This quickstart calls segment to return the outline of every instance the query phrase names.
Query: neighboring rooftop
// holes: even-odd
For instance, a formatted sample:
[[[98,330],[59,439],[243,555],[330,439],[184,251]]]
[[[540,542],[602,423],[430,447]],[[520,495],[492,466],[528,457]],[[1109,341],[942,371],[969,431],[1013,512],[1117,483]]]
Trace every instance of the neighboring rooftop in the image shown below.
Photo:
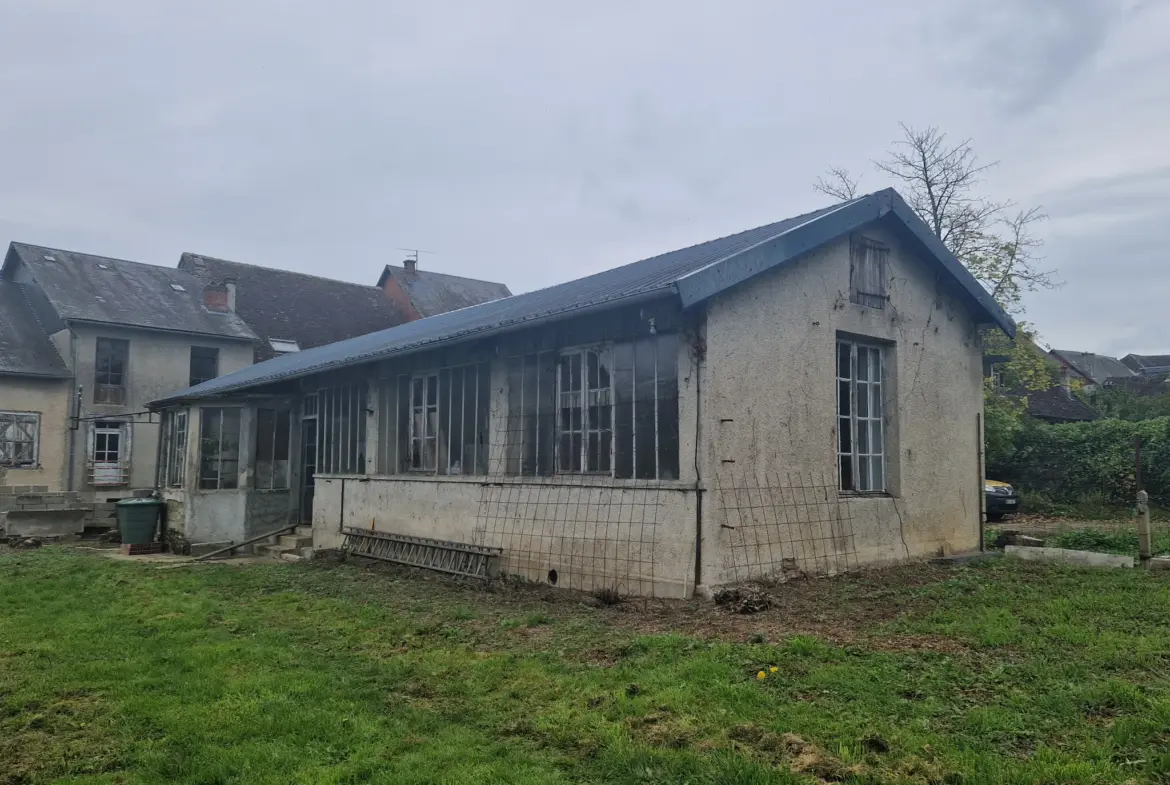
[[[1092,407],[1078,398],[1063,386],[1057,385],[1045,390],[1037,391],[1029,391],[1019,395],[1027,400],[1027,414],[1035,418],[1051,422],[1067,422],[1088,421],[1098,419],[1099,415]]]
[[[226,393],[320,372],[452,344],[654,298],[676,297],[684,308],[692,306],[769,269],[783,265],[839,237],[879,219],[962,290],[978,321],[996,325],[1014,337],[1015,323],[921,221],[892,188],[799,216],[550,287],[404,324],[387,330],[276,358],[175,393],[154,403]],[[768,253],[751,253],[766,243]]]
[[[65,364],[35,316],[21,284],[0,278],[0,375],[37,376],[55,378],[65,378],[70,376]]]
[[[1156,375],[1170,373],[1170,355],[1146,355],[1128,354],[1120,360],[1123,364],[1137,373],[1145,375]]]
[[[210,312],[203,307],[200,283],[181,270],[136,262],[13,242],[10,246],[3,265],[3,277],[26,284],[34,283],[46,299],[53,316],[62,321],[82,321],[229,338],[254,339],[252,331],[235,314]],[[34,308],[43,321],[50,315]],[[60,326],[43,324],[48,333]]]
[[[1110,378],[1132,376],[1134,372],[1119,360],[1112,357],[1086,352],[1054,349],[1049,353],[1059,361],[1063,361],[1069,365],[1088,380],[1094,383],[1101,383]]]
[[[257,335],[255,358],[258,362],[292,351],[304,350],[393,327],[415,318],[405,307],[390,300],[382,290],[373,286],[350,283],[303,273],[264,267],[190,253],[182,253],[178,268],[196,278],[202,286],[217,286],[233,280],[235,287],[235,312]]]
[[[397,285],[420,317],[428,317],[512,296],[505,284],[418,269],[418,260],[408,259],[400,266],[387,264],[376,285],[394,299],[397,294],[386,287]]]

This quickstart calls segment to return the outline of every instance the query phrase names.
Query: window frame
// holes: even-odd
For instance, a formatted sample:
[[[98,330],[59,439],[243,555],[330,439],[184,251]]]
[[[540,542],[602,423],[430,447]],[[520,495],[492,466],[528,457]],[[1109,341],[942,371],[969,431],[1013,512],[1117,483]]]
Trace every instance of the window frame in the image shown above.
[[[889,299],[888,288],[888,276],[890,247],[886,244],[874,239],[860,235],[853,235],[850,239],[850,301],[861,306],[883,309]],[[876,285],[877,291],[869,291]]]
[[[189,382],[188,386],[194,386],[218,377],[219,371],[220,349],[216,347],[196,346],[194,345],[190,347],[189,359]],[[196,375],[196,370],[197,352],[210,353],[200,358],[203,361],[207,361],[209,356],[211,359],[212,375],[204,377]]]
[[[410,374],[408,384],[408,456],[409,460],[408,473],[437,474],[439,465],[439,451],[441,426],[440,417],[440,404],[442,392],[440,385],[440,370],[428,370]],[[417,403],[415,392],[421,386],[421,393]],[[433,429],[430,416],[434,414]],[[430,442],[430,452],[428,457],[427,448]],[[427,465],[429,456],[431,465]],[[421,434],[419,427],[421,417]]]
[[[565,347],[558,351],[556,401],[554,474],[578,475],[613,476],[615,471],[615,427],[614,348],[612,343]],[[565,360],[569,358],[579,358],[580,388],[565,390]],[[606,367],[609,385],[590,387],[590,355],[597,356],[598,378],[600,383],[601,368]],[[576,410],[579,415],[580,428],[565,429],[564,413],[567,409]],[[589,468],[590,441],[595,434],[598,448],[596,468]],[[567,434],[572,445],[572,434],[579,434],[580,448],[566,453],[564,439]],[[564,459],[574,453],[578,468],[565,468]],[[566,396],[579,395],[572,407],[565,407]],[[603,437],[608,433],[608,449],[602,451]],[[590,410],[598,409],[596,417],[590,417]],[[569,381],[572,385],[572,372],[570,368]],[[608,413],[608,418],[602,416],[603,411]],[[601,468],[603,454],[605,467]],[[593,403],[604,398],[605,402]],[[570,414],[569,421],[571,426],[573,421]],[[603,424],[608,419],[608,428]]]
[[[253,457],[253,489],[258,490],[289,490],[291,485],[293,411],[291,406],[260,406],[255,409],[255,431]],[[271,453],[271,458],[261,459],[263,443],[261,437],[262,413],[272,414]],[[286,420],[284,447],[284,459],[278,458],[278,448],[280,444],[281,421],[282,415]],[[260,464],[263,459],[272,464],[267,474],[268,480],[264,482]],[[278,477],[277,466],[282,459],[284,464],[283,477]]]
[[[5,444],[13,445],[20,444],[32,444],[32,460],[17,463],[10,459],[0,459],[0,465],[8,469],[35,469],[40,468],[40,457],[39,453],[41,424],[41,412],[7,410],[0,410],[0,421],[7,418],[12,421],[12,428],[18,427],[18,420],[33,420],[33,435],[30,442],[10,440],[5,440]],[[14,449],[8,448],[9,455],[14,454]]]
[[[189,420],[189,409],[172,410],[168,414],[164,434],[164,461],[160,485],[171,488],[180,488],[184,486],[187,450]]]
[[[864,339],[838,335],[834,347],[834,374],[836,386],[836,444],[838,487],[841,493],[864,495],[889,495],[889,448],[886,415],[887,402],[885,392],[889,377],[886,371],[888,349],[886,345]],[[842,347],[848,347],[848,376],[842,376]],[[862,351],[865,357],[865,379],[859,378],[859,356]],[[848,412],[843,409],[843,389],[848,391]],[[872,360],[877,357],[877,378],[873,379]],[[864,405],[858,405],[862,399],[858,387],[864,387]],[[865,459],[864,478],[861,460]],[[865,430],[861,439],[863,422]]]
[[[240,458],[243,412],[242,406],[220,406],[218,407],[204,407],[200,409],[199,454],[198,475],[196,484],[199,491],[239,490],[239,462]],[[213,413],[219,420],[217,435],[219,442],[217,447],[215,475],[215,486],[206,485],[205,462],[205,440],[208,438],[203,431],[208,420],[208,415]],[[224,416],[229,411],[236,412],[235,442],[236,458],[225,460],[223,456]],[[235,472],[225,472],[224,463],[235,463]],[[229,484],[224,483],[225,475],[232,478]]]
[[[130,343],[128,339],[111,338],[100,336],[95,339],[93,400],[95,404],[111,404],[118,405],[126,403],[127,380],[130,350]],[[109,351],[103,359],[103,343]],[[119,359],[121,368],[115,371],[114,366]]]

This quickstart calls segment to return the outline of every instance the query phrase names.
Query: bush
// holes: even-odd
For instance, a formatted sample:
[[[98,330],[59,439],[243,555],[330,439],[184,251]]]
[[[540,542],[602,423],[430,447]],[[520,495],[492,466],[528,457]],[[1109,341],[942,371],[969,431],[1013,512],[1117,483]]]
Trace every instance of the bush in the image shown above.
[[[1134,445],[1136,436],[1141,438],[1142,470],[1145,487],[1154,503],[1164,505],[1170,503],[1170,416],[1142,421],[1106,420],[1055,425],[1027,421],[1014,435],[1014,450],[988,451],[988,476],[1012,482],[1051,505],[1084,504],[1086,498],[1105,505],[1128,505],[1133,503],[1137,490]]]

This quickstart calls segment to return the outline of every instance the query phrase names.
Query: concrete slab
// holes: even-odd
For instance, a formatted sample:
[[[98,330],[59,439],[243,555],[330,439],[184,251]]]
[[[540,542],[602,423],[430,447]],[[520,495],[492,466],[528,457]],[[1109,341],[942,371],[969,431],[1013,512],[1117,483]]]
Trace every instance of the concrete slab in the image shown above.
[[[57,537],[82,533],[89,511],[85,509],[57,509],[53,510],[11,510],[3,514],[3,532],[9,536],[36,537]]]
[[[1152,570],[1170,570],[1170,557],[1154,557],[1149,560],[1148,564],[1148,568]]]
[[[1008,545],[1005,549],[1005,555],[1025,560],[1079,566],[1118,568],[1133,568],[1135,559],[1130,556],[1123,556],[1093,552],[1044,547],[1027,547]]]

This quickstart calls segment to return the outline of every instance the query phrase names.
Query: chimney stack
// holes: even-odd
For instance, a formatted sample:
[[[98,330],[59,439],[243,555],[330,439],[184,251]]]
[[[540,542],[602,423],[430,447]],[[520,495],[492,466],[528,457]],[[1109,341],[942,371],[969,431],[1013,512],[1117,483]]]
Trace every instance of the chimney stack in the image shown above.
[[[203,290],[203,303],[205,308],[210,311],[225,313],[229,312],[229,294],[227,286],[221,285],[206,285]]]
[[[236,286],[237,282],[234,277],[228,277],[224,279],[224,287],[226,291],[226,307],[228,311],[234,313],[236,310]]]
[[[406,274],[411,277],[417,275],[417,269],[418,261],[417,257],[408,257],[403,262],[403,264]]]

